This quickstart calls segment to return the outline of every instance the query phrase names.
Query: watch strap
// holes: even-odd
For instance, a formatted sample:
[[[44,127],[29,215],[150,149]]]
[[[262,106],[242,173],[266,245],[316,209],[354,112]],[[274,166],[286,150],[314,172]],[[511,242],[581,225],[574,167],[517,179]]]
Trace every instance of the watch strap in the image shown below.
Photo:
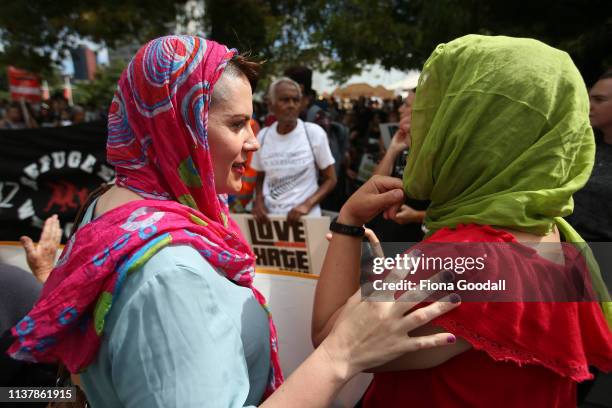
[[[357,237],[363,237],[365,234],[365,228],[362,226],[356,226],[343,224],[336,222],[338,221],[333,220],[330,225],[330,231],[345,235]]]

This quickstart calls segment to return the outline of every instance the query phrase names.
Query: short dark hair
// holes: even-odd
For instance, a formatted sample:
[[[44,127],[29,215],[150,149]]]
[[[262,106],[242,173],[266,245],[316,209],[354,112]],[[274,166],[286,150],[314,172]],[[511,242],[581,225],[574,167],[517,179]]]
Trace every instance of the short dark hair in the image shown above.
[[[222,82],[223,78],[238,78],[244,76],[250,83],[253,93],[257,84],[259,73],[261,69],[261,63],[253,60],[246,54],[237,54],[229,60],[213,91],[211,98],[211,106],[226,98],[226,90],[224,86],[219,84]]]
[[[242,73],[248,80],[251,86],[254,93],[258,80],[262,65],[262,63],[251,58],[249,54],[236,54],[228,63],[225,71],[236,71]]]
[[[285,76],[293,80],[299,84],[303,86],[303,92],[305,95],[309,95],[312,88],[312,79],[313,71],[307,67],[303,66],[293,66],[286,69],[284,73]]]
[[[612,78],[612,68],[608,68],[598,79],[599,80],[608,79]]]

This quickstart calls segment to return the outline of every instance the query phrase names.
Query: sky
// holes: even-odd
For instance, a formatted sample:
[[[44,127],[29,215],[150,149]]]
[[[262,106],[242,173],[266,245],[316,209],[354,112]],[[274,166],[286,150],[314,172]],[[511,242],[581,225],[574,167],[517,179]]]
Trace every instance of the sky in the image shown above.
[[[386,70],[379,65],[370,65],[359,75],[352,76],[344,85],[356,83],[367,83],[373,86],[381,85],[390,88],[390,85],[409,78],[412,80],[408,83],[414,83],[414,87],[418,78],[418,71],[414,70],[408,71],[401,71],[396,69]],[[313,74],[313,87],[319,94],[326,93],[331,93],[338,85],[333,82],[329,79],[329,74],[315,71]],[[97,44],[83,39],[81,43],[87,46],[96,52],[97,56],[97,63],[103,65],[109,63],[108,49]],[[68,55],[62,62],[62,73],[66,75],[74,75],[74,67],[71,57]]]
[[[95,52],[97,57],[97,65],[108,65],[109,63],[108,49],[88,40],[80,40],[79,43],[87,46]],[[62,61],[62,74],[72,76],[74,73],[74,65],[71,57],[68,53]]]
[[[371,65],[363,71],[361,75],[352,76],[344,85],[359,83],[366,83],[374,86],[381,85],[390,89],[390,85],[409,78],[410,88],[416,87],[416,83],[418,78],[419,72],[415,70],[406,71],[402,71],[394,69],[390,70],[386,70],[379,65]],[[313,72],[313,88],[320,94],[325,92],[330,93],[338,86],[334,83],[329,79],[329,74],[318,72]]]

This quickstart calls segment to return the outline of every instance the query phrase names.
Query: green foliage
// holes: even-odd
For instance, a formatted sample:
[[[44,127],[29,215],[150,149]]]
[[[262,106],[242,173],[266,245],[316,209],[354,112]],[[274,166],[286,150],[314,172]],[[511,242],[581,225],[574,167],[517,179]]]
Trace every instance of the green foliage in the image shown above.
[[[205,3],[205,21],[209,37],[242,51],[250,51],[255,57],[266,60],[264,75],[280,73],[289,66],[299,64],[331,71],[335,79],[342,80],[360,71],[367,64],[378,63],[387,68],[420,68],[437,44],[471,33],[533,37],[570,53],[589,82],[612,63],[612,0],[518,0],[231,0],[199,0]],[[53,2],[41,0],[5,1],[0,4],[0,38],[5,49],[0,55],[0,70],[6,62],[18,61],[21,67],[39,72],[50,71],[52,52],[70,47],[77,35],[112,47],[124,41],[136,40],[140,43],[155,36],[167,33],[173,22],[181,19],[181,8],[187,0],[102,0]]]
[[[290,66],[302,64],[314,68],[322,66],[320,48],[318,44],[313,44],[310,38],[314,33],[314,27],[311,23],[310,14],[312,10],[311,2],[306,0],[273,1],[267,0],[234,0],[230,2],[215,0],[205,0],[206,11],[205,18],[206,25],[211,29],[208,37],[243,52],[250,53],[252,57],[266,62],[263,67],[262,77],[266,78],[271,74],[278,74]]]
[[[0,68],[18,61],[19,67],[43,74],[49,74],[54,66],[53,54],[75,47],[78,37],[87,39],[113,47],[124,41],[136,39],[149,38],[168,33],[169,28],[168,23],[173,21],[185,0],[90,0],[86,1],[75,0],[50,1],[46,0],[30,0],[26,1],[0,1],[0,40],[5,48],[0,55]]]
[[[77,83],[73,88],[73,99],[76,104],[98,106],[110,106],[114,94],[121,74],[125,66],[123,63],[116,62],[108,66],[103,68],[96,72],[94,81],[82,81]]]
[[[333,0],[237,0],[230,3],[218,0],[207,0],[207,21],[212,28],[212,37],[243,50],[250,49],[255,55],[268,60],[265,73],[279,73],[288,66],[300,63],[330,71],[336,80],[341,81],[353,74],[359,73],[366,64],[378,63],[387,68],[409,69],[421,67],[436,45],[470,33],[532,37],[569,52],[589,83],[612,62],[612,3],[608,0],[562,0],[511,1],[503,0]]]

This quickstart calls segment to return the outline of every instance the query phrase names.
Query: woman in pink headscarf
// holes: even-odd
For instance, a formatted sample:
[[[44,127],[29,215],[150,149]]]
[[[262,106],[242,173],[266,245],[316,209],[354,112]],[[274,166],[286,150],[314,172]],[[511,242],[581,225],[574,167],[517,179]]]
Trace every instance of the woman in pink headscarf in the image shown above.
[[[415,349],[442,345],[455,340],[449,333],[410,339],[405,333],[456,306],[451,303],[435,303],[419,310],[419,316],[407,313],[414,303],[361,302],[358,292],[349,302],[327,340],[282,385],[275,328],[262,295],[252,286],[255,257],[227,212],[227,194],[239,192],[247,154],[259,148],[248,122],[252,114],[252,93],[249,81],[255,78],[259,66],[221,45],[198,37],[170,36],[153,40],[141,48],[122,75],[109,114],[107,155],[117,172],[116,184],[89,205],[77,230],[68,243],[34,308],[12,331],[17,339],[9,351],[16,358],[42,362],[60,361],[73,373],[78,373],[92,407],[238,407],[261,404],[268,406],[326,406],[345,382],[360,371]],[[349,204],[349,211],[364,222],[382,210],[399,207],[403,198],[400,181],[380,177],[365,185]]]

